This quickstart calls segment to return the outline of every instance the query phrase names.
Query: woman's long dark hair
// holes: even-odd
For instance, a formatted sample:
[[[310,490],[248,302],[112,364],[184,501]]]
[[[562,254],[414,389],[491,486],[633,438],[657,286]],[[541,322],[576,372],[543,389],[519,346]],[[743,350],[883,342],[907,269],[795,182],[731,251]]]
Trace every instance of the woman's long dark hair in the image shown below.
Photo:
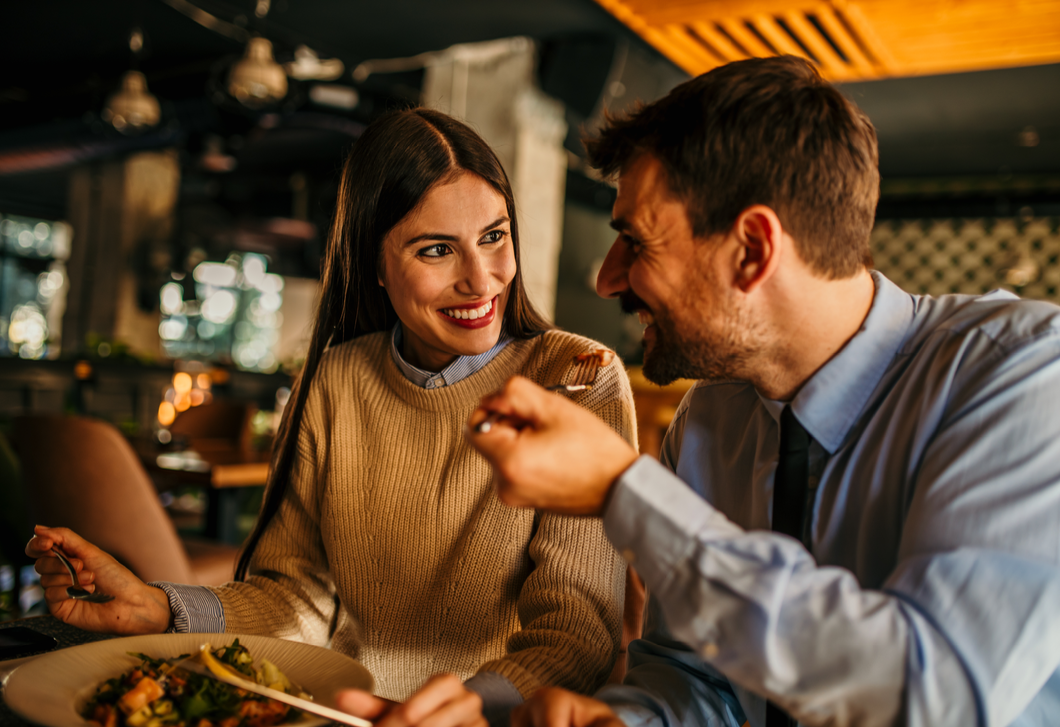
[[[283,416],[272,457],[271,470],[258,520],[240,555],[235,575],[237,580],[245,580],[254,551],[283,500],[295,457],[297,439],[309,390],[325,349],[365,334],[392,329],[398,319],[384,289],[378,285],[378,264],[382,244],[389,231],[416,208],[428,190],[465,172],[478,175],[505,199],[515,255],[519,261],[519,239],[514,200],[510,183],[496,155],[481,137],[466,125],[442,113],[420,107],[391,113],[372,123],[354,145],[343,167],[333,224],[330,231],[322,273],[321,297],[303,369],[294,384],[292,394]],[[521,268],[518,264],[504,312],[503,327],[512,338],[526,339],[552,327],[533,307],[524,289]]]

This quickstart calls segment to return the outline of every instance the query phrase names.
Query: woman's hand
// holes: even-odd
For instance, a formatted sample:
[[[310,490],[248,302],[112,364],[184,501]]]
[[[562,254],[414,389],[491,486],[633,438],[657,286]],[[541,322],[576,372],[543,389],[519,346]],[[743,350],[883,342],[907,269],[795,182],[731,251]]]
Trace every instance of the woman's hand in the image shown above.
[[[512,711],[511,727],[626,727],[623,723],[608,705],[597,700],[557,688],[543,688],[534,693],[527,701]]]
[[[360,690],[344,690],[337,695],[338,708],[346,712],[370,720],[380,727],[487,727],[487,723],[482,714],[482,701],[478,694],[466,688],[457,676],[451,674],[439,674],[431,677],[414,695],[402,704],[377,697]]]
[[[36,526],[25,551],[28,556],[36,559],[35,570],[40,574],[46,602],[51,613],[64,622],[86,630],[122,634],[163,633],[169,626],[172,616],[167,595],[162,590],[147,585],[111,556],[81,538],[69,529]],[[70,599],[65,589],[73,583],[70,575],[51,550],[56,545],[67,555],[78,574],[80,585],[88,591],[100,590],[115,597],[113,601],[100,604]]]

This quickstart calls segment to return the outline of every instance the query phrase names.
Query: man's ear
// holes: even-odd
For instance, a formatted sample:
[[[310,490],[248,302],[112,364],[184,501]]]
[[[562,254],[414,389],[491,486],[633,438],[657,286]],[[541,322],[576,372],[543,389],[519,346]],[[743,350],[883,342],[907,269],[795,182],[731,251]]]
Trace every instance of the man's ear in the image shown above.
[[[785,234],[777,214],[766,205],[754,205],[744,210],[738,217],[732,230],[741,251],[735,273],[735,281],[744,293],[752,292],[772,276],[777,271],[783,247],[791,244],[791,239]]]

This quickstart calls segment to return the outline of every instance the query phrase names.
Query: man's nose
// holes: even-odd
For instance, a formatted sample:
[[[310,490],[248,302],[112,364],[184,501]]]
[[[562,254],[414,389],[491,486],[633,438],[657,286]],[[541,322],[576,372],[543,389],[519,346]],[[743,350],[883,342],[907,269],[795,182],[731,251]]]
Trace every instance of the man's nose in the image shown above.
[[[616,297],[629,289],[628,280],[628,272],[631,261],[631,255],[628,248],[619,237],[613,244],[605,258],[597,277],[596,290],[601,297],[608,298]]]

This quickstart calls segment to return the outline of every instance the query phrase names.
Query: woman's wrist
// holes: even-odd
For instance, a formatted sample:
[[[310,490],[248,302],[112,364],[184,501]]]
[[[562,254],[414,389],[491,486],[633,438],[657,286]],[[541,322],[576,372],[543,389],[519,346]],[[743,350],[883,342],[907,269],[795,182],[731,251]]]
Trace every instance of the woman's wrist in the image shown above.
[[[144,630],[143,633],[166,633],[173,625],[174,616],[168,596],[162,589],[155,586],[145,586],[146,591],[143,604],[139,612]]]

